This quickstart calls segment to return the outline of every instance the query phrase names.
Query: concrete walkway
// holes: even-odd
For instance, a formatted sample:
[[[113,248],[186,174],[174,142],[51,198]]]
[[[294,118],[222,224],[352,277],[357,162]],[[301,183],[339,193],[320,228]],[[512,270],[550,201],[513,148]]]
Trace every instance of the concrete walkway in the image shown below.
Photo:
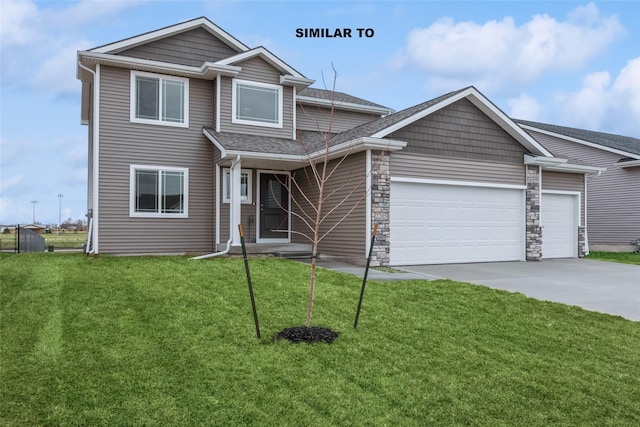
[[[493,288],[516,292],[538,299],[579,306],[585,309],[624,317],[631,320],[640,321],[640,266],[627,264],[581,259],[552,259],[539,262],[513,262],[410,266],[401,268],[413,274],[422,275],[427,279],[443,278],[483,285]]]
[[[388,281],[411,280],[429,280],[429,278],[419,273],[413,273],[402,270],[395,272],[381,271],[371,267],[367,276],[367,280]],[[319,258],[317,265],[322,268],[333,270],[354,275],[360,278],[364,278],[365,267],[349,264],[331,259]],[[296,261],[302,262],[308,264],[312,263],[310,259],[297,259]]]

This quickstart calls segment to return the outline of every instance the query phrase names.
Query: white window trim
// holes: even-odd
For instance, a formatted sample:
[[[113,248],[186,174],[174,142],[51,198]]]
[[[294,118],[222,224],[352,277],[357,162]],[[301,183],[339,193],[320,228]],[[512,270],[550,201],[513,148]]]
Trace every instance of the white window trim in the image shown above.
[[[130,167],[130,186],[129,190],[130,194],[129,213],[129,217],[148,218],[188,218],[189,194],[189,169],[187,168],[161,166],[139,165],[132,165]],[[182,172],[184,175],[184,213],[162,213],[158,212],[154,213],[148,212],[135,212],[136,200],[135,182],[136,184],[135,174],[137,170],[147,170],[171,172]]]
[[[232,79],[232,123],[254,126],[277,128],[283,128],[283,87],[278,85],[271,84],[237,79]],[[268,88],[277,90],[278,94],[278,123],[268,123],[243,119],[239,119],[236,117],[237,97],[237,86],[238,84],[250,86]]]
[[[241,169],[241,174],[247,174],[248,181],[247,192],[247,200],[241,200],[241,204],[252,204],[252,169]],[[230,173],[230,168],[223,168],[222,173],[222,183],[223,203],[230,203],[230,199],[226,193],[227,183]]]
[[[139,123],[165,126],[187,128],[189,127],[189,79],[175,76],[165,75],[138,71],[132,70],[130,74],[130,121],[133,123]],[[156,120],[148,119],[144,119],[136,117],[136,76],[156,78],[162,80],[168,80],[179,81],[184,84],[184,121],[180,123],[164,121],[161,119]],[[160,84],[160,90],[162,90],[162,84]],[[162,116],[162,112],[160,110],[160,117]],[[162,97],[160,94],[160,100]]]

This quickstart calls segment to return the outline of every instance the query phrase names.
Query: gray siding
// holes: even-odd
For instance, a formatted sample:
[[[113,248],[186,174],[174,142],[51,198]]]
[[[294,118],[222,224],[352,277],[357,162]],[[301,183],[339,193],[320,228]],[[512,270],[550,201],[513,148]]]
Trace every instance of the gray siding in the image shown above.
[[[231,132],[255,135],[259,135],[283,138],[292,138],[293,134],[293,88],[286,86],[283,87],[283,127],[279,128],[245,125],[232,123],[232,78],[221,78],[220,109],[220,130],[223,132]],[[280,73],[265,61],[259,58],[252,58],[236,65],[242,66],[242,70],[237,77],[239,79],[279,85]]]
[[[614,164],[624,156],[595,148],[571,142],[559,138],[532,131],[528,132],[544,146],[558,156],[578,159],[593,165],[608,168],[599,177],[587,176],[587,223],[589,243],[603,245],[628,245],[633,240],[640,238],[640,167],[623,169]]]
[[[542,182],[542,190],[571,191],[580,192],[580,198],[581,202],[580,211],[581,224],[585,224],[585,219],[584,215],[585,209],[584,184],[584,174],[565,173],[552,171],[543,171],[541,180]]]
[[[470,102],[466,98],[446,107],[391,134],[386,138],[407,141],[409,145],[402,151],[430,155],[496,161],[522,164],[526,149]]]
[[[408,153],[403,151],[391,153],[390,164],[390,172],[392,177],[403,177],[462,181],[477,181],[500,184],[525,185],[525,169],[523,164],[491,162],[479,162],[475,160],[429,156]]]
[[[190,125],[189,129],[154,125],[130,123],[129,100],[130,72],[125,69],[102,67],[100,91],[100,126],[99,249],[100,253],[162,253],[209,252],[213,250],[214,240],[214,206],[212,194],[214,168],[211,144],[202,134],[202,126],[210,126],[212,113],[212,82],[190,79]],[[189,167],[189,218],[129,218],[130,164],[158,166]]]
[[[220,60],[237,54],[236,51],[215,37],[207,31],[201,28],[197,28],[176,35],[118,52],[119,55],[191,66],[200,66],[205,62],[215,62]]]
[[[357,263],[362,263],[365,258],[366,222],[366,185],[364,181],[366,173],[366,156],[364,152],[349,156],[326,184],[325,195],[335,192],[325,203],[324,213],[328,213],[331,207],[348,197],[346,202],[332,213],[323,224],[321,228],[321,233],[325,232],[339,220],[346,216],[348,217],[320,242],[320,254],[338,256]],[[313,200],[317,200],[318,191],[315,182],[309,183],[302,168],[293,172],[298,184],[302,187],[305,194]],[[293,230],[308,233],[308,229],[295,215],[292,220]],[[310,212],[310,207],[304,201],[298,192],[294,190],[294,197],[306,212]],[[311,243],[308,239],[294,233],[291,240],[296,243]],[[335,167],[337,160],[329,162],[329,167]],[[353,212],[347,216],[348,212],[357,204],[357,206]],[[298,212],[302,212],[294,206],[291,207]],[[347,195],[355,189],[355,191],[351,196]]]
[[[380,115],[376,115],[368,113],[361,113],[350,111],[346,111],[335,108],[332,117],[331,109],[315,106],[303,105],[305,106],[297,105],[296,115],[297,129],[302,130],[319,131],[328,132],[331,125],[331,133],[342,132],[355,127],[372,121],[380,118]]]

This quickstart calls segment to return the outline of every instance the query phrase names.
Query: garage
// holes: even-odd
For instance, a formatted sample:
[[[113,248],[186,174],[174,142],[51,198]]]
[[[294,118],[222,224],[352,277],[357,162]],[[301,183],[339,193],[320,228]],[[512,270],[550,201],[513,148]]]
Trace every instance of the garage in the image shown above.
[[[463,263],[525,260],[525,212],[524,190],[521,186],[498,185],[471,183],[465,185],[449,182],[419,182],[405,181],[400,178],[391,181],[390,208],[390,265]]]
[[[572,193],[550,192],[543,190],[541,198],[542,251],[542,258],[546,259],[553,258],[569,258],[578,256],[577,239],[579,195]]]

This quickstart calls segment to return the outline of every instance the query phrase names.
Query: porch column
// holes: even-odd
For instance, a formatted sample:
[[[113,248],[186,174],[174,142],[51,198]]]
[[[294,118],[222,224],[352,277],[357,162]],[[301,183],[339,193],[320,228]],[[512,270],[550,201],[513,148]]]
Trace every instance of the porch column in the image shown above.
[[[232,246],[237,246],[241,245],[238,226],[241,222],[241,161],[239,155],[236,160],[232,164],[230,171],[230,234],[232,237]]]

